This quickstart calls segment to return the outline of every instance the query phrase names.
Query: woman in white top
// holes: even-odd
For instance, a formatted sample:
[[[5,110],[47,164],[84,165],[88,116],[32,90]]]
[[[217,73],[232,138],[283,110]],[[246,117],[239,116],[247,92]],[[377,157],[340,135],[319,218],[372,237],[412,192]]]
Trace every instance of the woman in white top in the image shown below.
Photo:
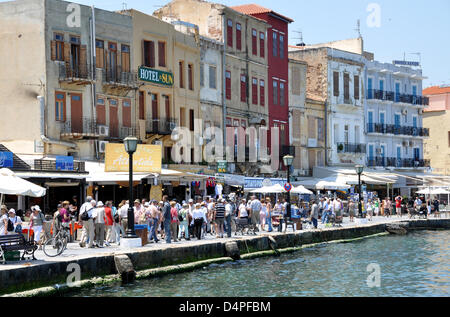
[[[238,218],[242,218],[240,219],[246,218],[248,219],[247,205],[245,200],[244,198],[239,206]]]
[[[366,205],[367,214],[369,215],[369,221],[372,221],[374,207],[371,200],[369,199],[367,204]]]
[[[6,206],[2,205],[1,207],[0,216],[0,235],[6,235],[7,233],[8,218],[7,214],[7,210]]]
[[[30,223],[30,228],[33,230],[34,234],[34,238],[35,242],[40,242],[41,234],[45,218],[41,211],[40,207],[37,205],[31,208],[33,213],[32,212]]]
[[[268,216],[268,212],[267,205],[264,200],[263,202],[260,213],[260,225],[261,231],[265,231],[266,219]]]

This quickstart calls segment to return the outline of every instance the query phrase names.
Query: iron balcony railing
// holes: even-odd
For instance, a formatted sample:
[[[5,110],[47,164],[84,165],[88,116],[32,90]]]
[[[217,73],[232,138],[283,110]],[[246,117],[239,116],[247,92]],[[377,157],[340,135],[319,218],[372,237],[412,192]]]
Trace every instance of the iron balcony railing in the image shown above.
[[[98,134],[96,121],[91,118],[84,117],[80,119],[82,120],[70,119],[65,122],[63,122],[61,129],[61,134],[89,134],[94,135]]]
[[[107,64],[105,69],[102,70],[102,80],[105,85],[110,84],[128,86],[133,87],[137,85],[137,72],[123,71],[121,66],[117,66],[111,67],[111,65]]]
[[[149,134],[168,135],[172,134],[173,130],[177,127],[177,120],[172,118],[167,118],[169,119],[147,119],[146,122],[146,133]]]
[[[366,153],[366,145],[364,144],[355,144],[351,143],[339,142],[337,145],[338,153]]]
[[[391,124],[369,123],[367,125],[367,133],[377,133],[386,134],[403,135],[421,137],[429,137],[429,128],[424,128],[409,126],[400,126]]]
[[[374,99],[379,100],[406,103],[416,105],[425,106],[429,106],[429,99],[428,97],[412,95],[408,94],[396,94],[395,92],[373,89],[369,89],[367,93],[367,99],[372,100]]]
[[[56,161],[48,160],[34,160],[34,170],[43,171],[59,171],[61,170],[56,168]],[[76,172],[85,172],[85,162],[75,161],[73,163],[73,171]]]
[[[81,63],[75,64],[67,62],[64,62],[59,64],[59,80],[67,82],[82,82],[91,81],[93,77],[92,74],[92,69],[88,63],[80,64]]]
[[[430,167],[430,160],[417,159],[411,158],[403,159],[388,157],[384,157],[376,156],[378,157],[368,158],[367,161],[367,167],[386,167],[409,168],[419,168]]]
[[[124,139],[129,136],[133,136],[137,137],[139,135],[139,131],[138,128],[134,127],[120,127],[119,133],[119,137],[122,139]]]

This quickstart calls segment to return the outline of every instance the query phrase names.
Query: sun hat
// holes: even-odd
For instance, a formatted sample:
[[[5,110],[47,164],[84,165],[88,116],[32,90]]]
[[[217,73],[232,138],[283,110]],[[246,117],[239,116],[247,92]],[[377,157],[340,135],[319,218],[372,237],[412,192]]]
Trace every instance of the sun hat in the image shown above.
[[[37,205],[33,207],[35,208],[31,210],[42,212],[41,211],[41,210],[39,206]]]
[[[144,207],[149,207],[150,206],[149,202],[145,202],[144,205]]]
[[[101,201],[97,203],[97,207],[104,207],[104,205],[102,201]]]
[[[16,213],[15,209],[12,208],[7,212],[10,213],[16,214]]]

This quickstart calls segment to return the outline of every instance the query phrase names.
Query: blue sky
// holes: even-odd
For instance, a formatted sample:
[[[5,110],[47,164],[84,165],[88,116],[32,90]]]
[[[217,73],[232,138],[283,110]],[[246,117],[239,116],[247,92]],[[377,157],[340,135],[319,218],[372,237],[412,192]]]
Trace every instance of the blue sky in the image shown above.
[[[299,35],[292,31],[302,31],[305,44],[312,44],[357,37],[356,31],[357,19],[361,20],[361,32],[365,42],[365,50],[375,53],[375,59],[382,62],[390,62],[394,60],[403,59],[405,52],[407,60],[419,61],[419,55],[409,54],[420,52],[424,76],[429,77],[424,82],[424,87],[432,85],[450,84],[450,0],[444,0],[300,0],[216,0],[228,6],[250,3],[255,3],[274,10],[295,20],[290,26],[290,44],[295,44]],[[108,10],[117,10],[122,8],[125,1],[127,8],[132,8],[152,14],[158,7],[170,2],[167,0],[76,0],[77,3],[91,5]],[[367,11],[368,6],[373,3],[377,4],[380,9],[380,27],[369,27],[367,20],[371,12]]]

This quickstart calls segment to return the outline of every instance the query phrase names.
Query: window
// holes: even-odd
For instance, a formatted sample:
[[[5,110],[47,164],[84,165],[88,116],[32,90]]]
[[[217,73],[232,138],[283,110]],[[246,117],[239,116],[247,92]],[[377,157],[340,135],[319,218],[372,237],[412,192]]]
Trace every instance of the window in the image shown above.
[[[183,61],[179,61],[179,74],[180,84],[179,82],[180,88],[184,88],[184,63]]]
[[[122,71],[125,72],[130,72],[130,46],[126,45],[121,45],[122,63]]]
[[[226,71],[226,98],[227,100],[231,100],[231,73],[230,71]]]
[[[100,40],[96,40],[96,67],[99,68],[104,68],[104,41]]]
[[[202,63],[200,63],[200,86],[203,87],[204,87],[204,64]]]
[[[354,96],[355,100],[359,100],[360,98],[360,92],[359,81],[359,77],[360,76],[356,75],[354,77]]]
[[[58,121],[65,122],[65,93],[61,92],[56,92],[55,95],[55,120]]]
[[[226,125],[227,127],[231,127],[232,125],[232,119],[229,117],[227,117],[226,120]]]
[[[233,47],[233,24],[232,20],[228,19],[227,24],[227,44],[229,47]]]
[[[260,106],[265,106],[265,82],[264,80],[260,80]]]
[[[236,46],[237,50],[241,50],[242,48],[242,43],[241,45],[242,40],[241,31],[241,25],[240,23],[236,23]]]
[[[52,60],[63,61],[64,61],[64,35],[59,33],[55,33],[54,36],[54,41],[51,42],[51,46]]]
[[[350,98],[349,91],[349,75],[348,73],[344,73],[344,102],[347,103],[348,103]]]
[[[247,101],[246,84],[246,77],[245,75],[241,75],[240,77],[241,89],[241,102],[245,102]]]
[[[317,118],[317,130],[318,140],[320,141],[324,141],[324,122],[322,118]]]
[[[96,108],[97,120],[97,124],[104,125],[106,125],[106,116],[105,99],[100,97],[97,98]]]
[[[209,68],[209,88],[213,89],[217,89],[216,80],[216,67],[210,65]]]
[[[260,57],[264,58],[265,56],[265,34],[262,32],[260,32]]]
[[[188,64],[188,82],[189,90],[194,90],[193,81],[193,66],[192,64]]]
[[[194,131],[194,110],[190,109],[192,110],[189,110],[189,125],[190,131]]]
[[[280,105],[283,106],[285,105],[285,83],[281,82],[280,83]]]
[[[122,123],[124,127],[131,127],[131,101],[129,100],[123,100],[122,105]]]
[[[258,80],[256,78],[252,78],[252,103],[255,105],[259,104],[258,103]]]
[[[252,29],[252,53],[253,55],[257,55],[257,31],[254,29]]]
[[[171,118],[170,103],[170,96],[166,95],[163,95],[163,96],[165,99],[165,113],[166,119],[167,119]]]
[[[273,32],[273,39],[272,43],[273,49],[272,48],[273,52],[273,56],[276,57],[278,52],[278,38],[277,33]]]
[[[154,42],[152,41],[144,41],[144,66],[152,68],[155,67],[155,53]]]
[[[275,80],[273,80],[273,104],[276,105],[278,104],[278,82]]]
[[[180,107],[180,127],[186,127],[185,118],[185,109],[184,107]]]
[[[334,96],[338,97],[339,95],[339,72],[334,72],[333,75],[333,84]]]
[[[301,93],[300,80],[301,82],[300,75],[300,68],[298,67],[292,67],[292,85],[291,83],[292,93],[294,95],[300,95]]]
[[[166,43],[162,41],[158,41],[158,59],[159,63],[158,63],[160,67],[166,67]]]
[[[280,49],[279,47],[280,51],[280,58],[283,59],[284,57],[284,46],[285,48],[284,39],[284,35],[279,34],[281,35],[279,37],[280,45],[279,43]]]
[[[141,120],[145,120],[145,100],[144,93],[145,92],[141,91],[139,93],[139,119]]]

